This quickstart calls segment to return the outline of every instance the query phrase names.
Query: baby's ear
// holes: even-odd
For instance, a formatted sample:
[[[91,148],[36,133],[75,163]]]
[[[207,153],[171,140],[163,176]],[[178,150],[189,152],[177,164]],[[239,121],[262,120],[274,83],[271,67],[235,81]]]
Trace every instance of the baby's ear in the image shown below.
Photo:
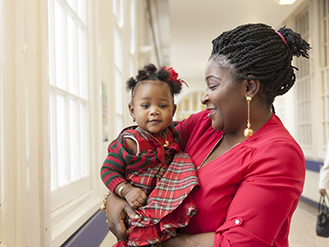
[[[136,118],[135,117],[134,107],[132,103],[129,103],[128,105],[129,111],[133,121],[135,122]]]
[[[177,109],[177,105],[175,104],[174,103],[173,108],[172,116],[174,116],[175,113]]]

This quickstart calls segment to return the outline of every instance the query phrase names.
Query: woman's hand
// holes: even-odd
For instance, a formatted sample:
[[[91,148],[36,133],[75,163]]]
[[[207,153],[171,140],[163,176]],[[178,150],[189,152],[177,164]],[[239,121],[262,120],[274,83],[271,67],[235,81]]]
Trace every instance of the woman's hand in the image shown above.
[[[107,197],[106,206],[106,214],[108,227],[109,229],[118,239],[123,240],[127,240],[130,231],[131,230],[126,228],[125,221],[127,215],[133,220],[137,220],[139,219],[139,215],[133,210],[125,200],[119,197],[113,193],[111,193],[111,195]]]

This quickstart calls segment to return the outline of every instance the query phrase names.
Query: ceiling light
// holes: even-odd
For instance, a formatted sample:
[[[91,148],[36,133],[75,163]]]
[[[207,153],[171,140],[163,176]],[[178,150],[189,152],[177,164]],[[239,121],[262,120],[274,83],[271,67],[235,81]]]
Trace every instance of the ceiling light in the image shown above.
[[[279,5],[289,5],[293,4],[296,0],[280,0],[278,1]]]

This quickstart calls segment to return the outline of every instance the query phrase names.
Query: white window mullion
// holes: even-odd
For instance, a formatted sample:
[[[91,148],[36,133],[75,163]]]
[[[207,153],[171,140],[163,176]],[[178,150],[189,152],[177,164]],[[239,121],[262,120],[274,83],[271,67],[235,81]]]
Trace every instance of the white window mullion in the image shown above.
[[[58,187],[58,166],[55,164],[58,164],[58,158],[57,160],[58,155],[57,146],[57,137],[56,139],[57,133],[57,128],[54,126],[57,121],[57,117],[56,111],[57,113],[56,100],[56,91],[52,88],[50,88],[50,109],[53,109],[53,111],[50,111],[50,132],[51,130],[50,137],[50,148],[51,152],[50,153],[51,173],[51,190],[53,190]]]
[[[89,135],[86,135],[86,130],[90,128],[88,118],[88,113],[89,111],[87,103],[82,101],[80,104],[80,113],[79,120],[81,123],[80,133],[79,138],[81,144],[80,146],[82,155],[79,157],[80,161],[81,167],[79,171],[81,177],[87,176],[91,174],[90,169],[88,165],[88,162],[90,158],[89,153],[88,151],[90,147],[89,143],[90,143],[89,139]]]
[[[77,42],[76,35],[76,21],[75,21],[73,16],[69,13],[68,12],[67,19],[67,52],[68,60],[67,58],[68,65],[67,63],[68,75],[68,90],[70,93],[78,95],[78,93],[77,86],[78,88],[77,74],[76,61],[78,61],[77,56],[77,51],[76,53],[77,48],[76,46]]]
[[[69,67],[69,54],[72,52],[69,50],[68,39],[69,41],[68,34],[68,7],[67,3],[64,3],[63,6],[64,13],[63,14],[63,24],[62,22],[63,28],[63,40],[62,38],[63,46],[63,57],[61,63],[63,67],[63,84],[64,84],[62,89],[65,90],[65,94],[67,92],[69,92],[69,83],[68,85],[69,79],[69,71],[68,73]]]
[[[69,127],[70,125],[69,105],[70,96],[67,93],[65,96],[65,124],[64,128],[65,148],[65,158],[64,156],[65,161],[64,172],[63,176],[65,179],[65,183],[63,184],[67,184],[70,183],[71,179],[69,178],[71,177],[70,172],[70,165],[71,167],[70,158],[71,147],[70,138],[70,131],[71,131]]]
[[[52,72],[54,77],[54,82],[57,87],[64,88],[63,80],[64,80],[63,70],[64,66],[63,64],[64,58],[64,49],[63,44],[65,43],[64,40],[64,36],[63,38],[64,30],[63,32],[64,26],[63,20],[64,14],[63,7],[58,1],[54,0],[54,10],[55,14],[53,19],[53,23],[56,23],[56,25],[52,25],[54,28],[54,42],[53,42],[55,46],[52,52],[54,55],[55,65],[54,72]]]
[[[69,181],[71,181],[77,178],[76,175],[76,166],[78,165],[77,160],[77,148],[76,146],[78,141],[77,136],[77,132],[79,127],[77,121],[76,122],[77,116],[77,105],[75,100],[71,97],[69,99],[69,141],[68,139],[69,145],[69,159],[70,165],[69,163],[70,172]]]
[[[57,119],[55,129],[57,129],[57,133],[56,137],[57,141],[57,155],[58,161],[56,165],[58,166],[58,185],[61,186],[67,183],[66,166],[67,168],[67,132],[66,128],[67,124],[67,116],[68,116],[66,108],[66,95],[62,93],[57,93],[56,98],[56,111]]]
[[[82,153],[81,147],[82,148],[84,144],[82,143],[81,142],[80,136],[81,128],[81,124],[79,120],[80,118],[80,100],[75,100],[74,107],[75,107],[75,111],[74,120],[72,119],[73,120],[75,124],[74,131],[74,139],[72,136],[71,141],[72,141],[71,146],[73,150],[72,149],[72,154],[74,154],[74,162],[73,159],[71,164],[72,170],[71,168],[72,172],[71,177],[72,181],[79,179],[81,176],[79,171],[81,168],[81,162],[80,160]]]

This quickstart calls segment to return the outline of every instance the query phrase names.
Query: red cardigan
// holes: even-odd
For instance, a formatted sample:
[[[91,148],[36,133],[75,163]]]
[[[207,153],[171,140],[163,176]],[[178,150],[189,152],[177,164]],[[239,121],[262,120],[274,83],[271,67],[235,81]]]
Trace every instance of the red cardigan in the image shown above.
[[[305,173],[305,160],[301,148],[285,128],[278,117],[274,113],[270,120],[250,138],[234,147],[227,152],[198,170],[198,174],[200,185],[199,189],[191,193],[198,209],[198,214],[192,218],[189,225],[180,232],[192,234],[211,232],[215,232],[214,246],[236,246],[243,247],[258,246],[278,246],[283,247],[288,246],[288,235],[292,215],[296,208],[303,188]],[[208,111],[202,111],[181,122],[177,127],[182,136],[182,146],[191,157],[197,168],[224,133],[212,129],[211,120],[207,117]]]

